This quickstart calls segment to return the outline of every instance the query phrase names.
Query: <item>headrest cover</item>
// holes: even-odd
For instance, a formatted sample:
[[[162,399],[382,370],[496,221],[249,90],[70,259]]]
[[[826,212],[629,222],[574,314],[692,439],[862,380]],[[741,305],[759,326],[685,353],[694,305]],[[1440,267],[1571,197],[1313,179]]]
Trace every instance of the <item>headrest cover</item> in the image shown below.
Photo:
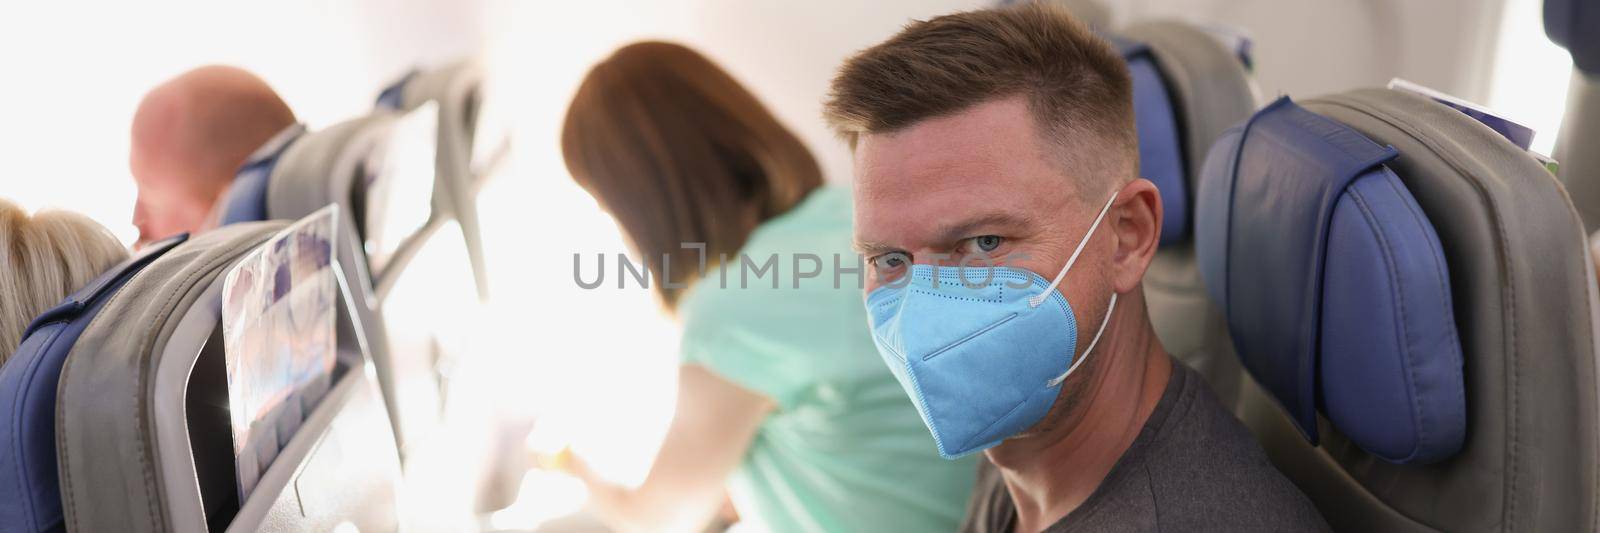
[[[375,102],[375,107],[382,109],[395,110],[401,110],[405,109],[404,91],[407,84],[418,76],[419,70],[412,69],[380,92]]]
[[[1219,139],[1208,157],[1197,206],[1196,239],[1202,275],[1214,300],[1223,308],[1242,363],[1260,384],[1277,399],[1309,441],[1318,441],[1317,414],[1319,409],[1338,431],[1369,453],[1390,462],[1427,464],[1454,455],[1464,443],[1466,418],[1460,342],[1455,327],[1447,268],[1435,229],[1398,177],[1383,164],[1399,155],[1393,148],[1380,146],[1350,128],[1308,111],[1283,97]]]
[[[35,318],[28,328],[25,336],[47,323],[74,319],[85,309],[117,287],[130,276],[167,251],[188,240],[189,233],[181,233],[172,237],[151,243],[67,297],[64,301]]]
[[[1182,241],[1188,229],[1189,205],[1181,143],[1175,110],[1165,81],[1147,45],[1124,38],[1107,35],[1106,39],[1119,48],[1125,58],[1133,84],[1133,103],[1139,146],[1139,175],[1153,182],[1158,188],[1163,205],[1164,215],[1160,239],[1160,245],[1164,246]]]
[[[1591,0],[1544,0],[1543,21],[1546,33],[1550,40],[1568,50],[1576,67],[1589,75],[1600,75],[1600,33],[1594,30],[1600,26],[1600,4]]]
[[[287,148],[307,132],[303,124],[296,124],[275,135],[250,156],[237,172],[223,203],[223,213],[219,223],[224,225],[243,222],[268,220],[267,202],[270,176]]]

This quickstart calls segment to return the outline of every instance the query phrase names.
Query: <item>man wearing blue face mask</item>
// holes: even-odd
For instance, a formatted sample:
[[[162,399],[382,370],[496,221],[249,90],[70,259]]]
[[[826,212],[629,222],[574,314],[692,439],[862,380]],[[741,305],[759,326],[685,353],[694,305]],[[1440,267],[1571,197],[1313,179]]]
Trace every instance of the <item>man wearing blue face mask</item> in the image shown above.
[[[870,265],[866,303],[878,351],[913,400],[942,454],[950,459],[982,451],[986,455],[964,526],[965,531],[1296,531],[1328,528],[1312,504],[1272,466],[1244,427],[1218,402],[1197,374],[1169,358],[1150,327],[1140,282],[1158,244],[1163,208],[1153,183],[1137,178],[1137,144],[1127,69],[1112,48],[1060,10],[1032,3],[1018,7],[961,13],[911,24],[896,36],[849,59],[835,78],[825,114],[855,152],[855,239]]]

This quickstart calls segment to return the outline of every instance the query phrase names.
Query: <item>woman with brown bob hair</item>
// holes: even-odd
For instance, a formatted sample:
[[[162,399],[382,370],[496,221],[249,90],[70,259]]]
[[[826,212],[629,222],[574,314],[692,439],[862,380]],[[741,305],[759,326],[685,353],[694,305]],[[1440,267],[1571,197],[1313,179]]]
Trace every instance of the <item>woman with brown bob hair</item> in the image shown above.
[[[636,255],[648,262],[652,289],[683,327],[677,411],[653,467],[640,487],[608,485],[575,459],[569,469],[589,485],[592,506],[620,529],[699,530],[712,518],[727,491],[742,521],[764,531],[946,531],[957,528],[972,481],[973,463],[940,459],[914,408],[874,350],[861,299],[861,259],[851,251],[851,211],[848,191],[824,185],[819,166],[806,147],[736,80],[699,53],[678,44],[645,41],[622,48],[589,71],[568,111],[561,141],[571,175],[616,219]]]

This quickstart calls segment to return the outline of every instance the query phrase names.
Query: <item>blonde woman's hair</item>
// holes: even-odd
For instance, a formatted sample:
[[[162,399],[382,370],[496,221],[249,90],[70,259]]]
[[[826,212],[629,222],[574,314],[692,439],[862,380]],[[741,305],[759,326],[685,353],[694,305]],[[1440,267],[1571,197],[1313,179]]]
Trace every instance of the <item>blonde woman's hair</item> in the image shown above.
[[[24,330],[35,317],[57,304],[67,296],[128,256],[128,252],[107,229],[83,215],[66,211],[46,210],[33,215],[10,201],[0,198],[0,363],[4,363],[18,347]]]

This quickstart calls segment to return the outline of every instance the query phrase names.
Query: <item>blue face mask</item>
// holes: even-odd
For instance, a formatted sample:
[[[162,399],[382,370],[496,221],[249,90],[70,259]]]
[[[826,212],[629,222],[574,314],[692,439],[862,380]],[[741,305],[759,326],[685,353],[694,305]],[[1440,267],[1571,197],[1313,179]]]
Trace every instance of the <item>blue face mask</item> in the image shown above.
[[[1031,271],[1006,267],[939,267],[915,264],[906,276],[873,291],[866,300],[877,349],[912,400],[934,438],[941,456],[954,459],[993,446],[1039,422],[1051,408],[1066,377],[1084,361],[1103,333],[1117,299],[1113,292],[1106,315],[1089,346],[1075,358],[1078,332],[1074,310],[1057,288],[1110,208],[1114,196],[1106,204],[1059,274],[1050,283]]]

